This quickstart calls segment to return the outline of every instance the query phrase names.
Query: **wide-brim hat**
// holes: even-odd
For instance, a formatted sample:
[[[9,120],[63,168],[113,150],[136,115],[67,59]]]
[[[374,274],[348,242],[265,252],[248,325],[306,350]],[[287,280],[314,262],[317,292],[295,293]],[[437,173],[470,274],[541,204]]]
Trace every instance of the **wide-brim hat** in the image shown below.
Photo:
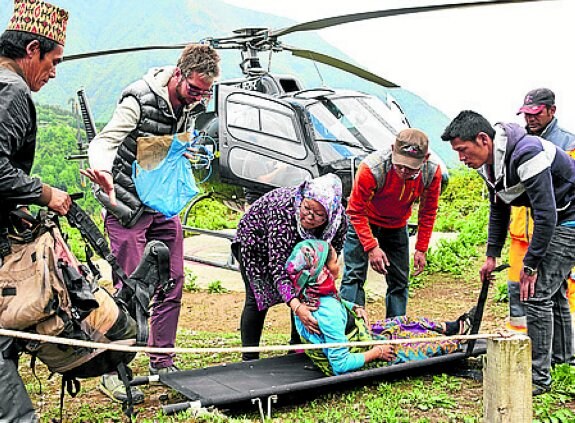
[[[45,37],[54,41],[61,45],[65,44],[67,22],[69,15],[67,11],[63,9],[48,3],[41,0],[14,0],[14,13],[8,24],[7,30],[27,32],[39,35]]]

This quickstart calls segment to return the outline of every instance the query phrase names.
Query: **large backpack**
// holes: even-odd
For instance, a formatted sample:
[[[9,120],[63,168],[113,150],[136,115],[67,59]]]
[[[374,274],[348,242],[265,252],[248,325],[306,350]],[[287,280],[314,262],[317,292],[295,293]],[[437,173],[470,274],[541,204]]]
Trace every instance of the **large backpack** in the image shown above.
[[[150,242],[138,267],[128,278],[118,265],[110,251],[103,235],[86,213],[74,203],[67,217],[71,225],[79,229],[87,243],[87,256],[90,269],[80,263],[69,249],[59,230],[57,217],[51,213],[41,212],[36,218],[20,213],[16,215],[29,221],[33,226],[22,232],[9,234],[12,253],[5,256],[0,271],[0,327],[95,342],[146,345],[148,336],[149,303],[155,293],[160,299],[173,284],[169,271],[169,249],[159,241]],[[92,377],[116,371],[127,386],[131,377],[127,364],[134,358],[135,353],[81,347],[33,341],[26,341],[21,348],[33,356],[32,364],[38,359],[45,363],[51,372],[62,374],[62,385],[73,397],[79,390],[78,378]],[[90,260],[91,250],[88,245],[111,264],[113,270],[123,282],[122,289],[112,295],[96,284],[100,273]],[[127,389],[128,403],[124,405],[126,413],[130,415],[132,411],[130,389]]]

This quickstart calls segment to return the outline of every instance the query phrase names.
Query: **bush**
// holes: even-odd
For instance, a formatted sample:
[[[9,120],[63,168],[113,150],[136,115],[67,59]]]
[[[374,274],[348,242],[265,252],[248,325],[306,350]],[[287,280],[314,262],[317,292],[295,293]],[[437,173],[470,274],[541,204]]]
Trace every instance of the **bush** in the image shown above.
[[[205,229],[215,230],[236,228],[240,218],[241,214],[230,209],[217,200],[210,198],[205,198],[198,202],[193,208],[189,214],[187,221],[183,223],[189,226]]]
[[[487,240],[487,231],[489,211],[489,203],[484,194],[484,182],[477,172],[464,168],[458,168],[452,171],[449,185],[440,198],[440,202],[436,224],[434,230],[441,232],[459,232],[458,237],[453,240],[440,240],[435,248],[431,248],[427,255],[427,262],[426,271],[430,273],[443,272],[458,276],[462,275],[475,261],[480,255],[479,247],[485,244]],[[422,285],[415,280],[416,285]]]
[[[183,289],[187,292],[196,292],[200,291],[200,288],[198,284],[197,285],[197,280],[198,276],[190,269],[188,268],[184,268],[185,278],[184,285]]]

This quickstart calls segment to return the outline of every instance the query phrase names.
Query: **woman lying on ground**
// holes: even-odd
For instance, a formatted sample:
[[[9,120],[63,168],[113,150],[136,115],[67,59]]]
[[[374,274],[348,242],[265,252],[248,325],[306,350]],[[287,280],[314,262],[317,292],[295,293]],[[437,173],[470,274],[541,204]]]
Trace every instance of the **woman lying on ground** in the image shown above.
[[[297,290],[300,302],[318,310],[311,312],[319,324],[320,334],[310,333],[296,316],[295,323],[303,342],[314,343],[341,343],[376,340],[407,339],[449,336],[468,333],[470,329],[474,308],[454,321],[439,322],[425,318],[395,317],[369,325],[365,309],[340,298],[335,283],[340,271],[336,252],[327,242],[320,240],[306,240],[297,244],[287,262],[286,269]],[[458,351],[461,343],[453,338],[434,342],[421,342],[397,345],[386,344],[369,347],[343,347],[306,350],[306,354],[310,357],[317,367],[327,375],[340,374],[364,368],[424,359]]]

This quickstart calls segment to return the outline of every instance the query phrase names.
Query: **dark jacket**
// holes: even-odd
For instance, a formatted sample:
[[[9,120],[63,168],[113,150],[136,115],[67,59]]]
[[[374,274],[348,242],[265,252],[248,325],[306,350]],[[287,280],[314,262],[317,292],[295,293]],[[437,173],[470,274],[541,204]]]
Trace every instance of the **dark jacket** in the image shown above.
[[[29,87],[25,81],[20,67],[12,60],[0,56],[0,200],[0,225],[6,227],[7,214],[18,205],[35,204],[41,204],[42,186],[40,179],[29,176],[34,161],[37,127],[36,112]]]
[[[510,215],[510,206],[531,206],[534,222],[533,236],[524,259],[524,265],[536,268],[545,254],[556,226],[564,222],[575,220],[575,161],[554,144],[539,137],[527,134],[524,128],[515,124],[496,124],[496,137],[493,141],[493,165],[485,165],[480,171],[490,191],[491,207],[490,211],[487,256],[499,257],[506,238]]]

